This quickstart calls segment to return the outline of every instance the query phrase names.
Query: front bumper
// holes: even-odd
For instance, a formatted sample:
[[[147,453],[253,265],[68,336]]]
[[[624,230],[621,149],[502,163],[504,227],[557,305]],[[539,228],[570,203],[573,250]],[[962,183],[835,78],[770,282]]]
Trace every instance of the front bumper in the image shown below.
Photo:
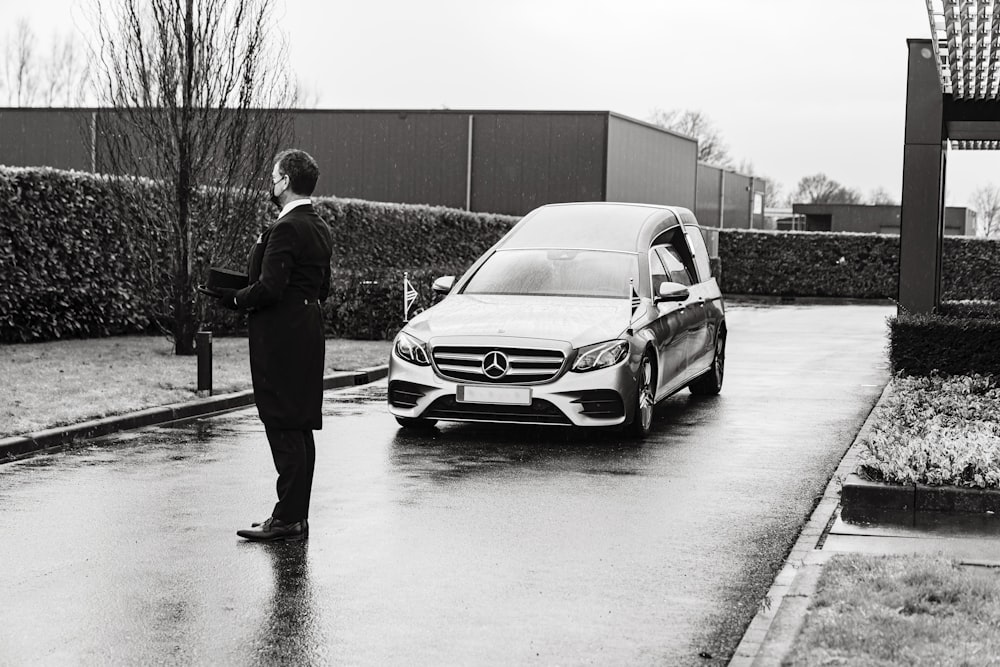
[[[520,385],[530,387],[532,404],[528,406],[459,402],[456,397],[460,383],[440,377],[431,366],[418,366],[400,359],[394,353],[390,356],[388,393],[389,411],[397,417],[452,421],[560,425],[567,426],[613,426],[631,420],[637,384],[631,357],[612,367],[582,373],[564,372],[554,380],[540,384]]]

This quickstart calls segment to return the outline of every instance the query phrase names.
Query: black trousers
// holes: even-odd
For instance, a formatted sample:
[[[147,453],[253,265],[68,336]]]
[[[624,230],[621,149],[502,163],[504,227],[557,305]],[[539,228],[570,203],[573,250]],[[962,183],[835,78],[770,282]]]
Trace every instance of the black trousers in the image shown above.
[[[265,427],[266,432],[278,476],[276,487],[278,499],[271,516],[287,523],[292,523],[308,518],[312,482],[315,465],[315,444],[312,430],[288,430]]]

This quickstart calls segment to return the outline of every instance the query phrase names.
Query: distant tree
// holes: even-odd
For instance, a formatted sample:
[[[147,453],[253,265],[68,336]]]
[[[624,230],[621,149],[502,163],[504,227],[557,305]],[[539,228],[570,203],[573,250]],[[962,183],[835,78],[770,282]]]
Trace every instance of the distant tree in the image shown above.
[[[317,88],[305,85],[301,80],[297,80],[295,85],[294,100],[293,107],[300,109],[318,109],[320,105],[320,93]]]
[[[823,172],[814,175],[803,177],[799,182],[796,189],[791,198],[792,203],[828,203],[859,204],[862,200],[862,196],[858,191],[848,188],[829,178]]]
[[[34,101],[38,86],[37,75],[38,75],[35,48],[36,41],[34,33],[26,19],[20,18],[15,25],[13,36],[6,35],[2,54],[3,58],[2,76],[7,105],[18,107],[30,106]]]
[[[973,206],[976,210],[976,235],[988,237],[1000,235],[1000,187],[993,184],[988,184],[979,187],[973,191],[971,198]]]
[[[870,194],[868,198],[868,203],[872,205],[898,205],[899,202],[883,187],[876,187]]]
[[[286,52],[274,33],[271,0],[92,0],[95,62],[94,80],[98,103],[114,112],[102,115],[102,160],[106,160],[106,171],[125,184],[142,183],[152,194],[139,199],[132,244],[148,256],[145,295],[156,320],[173,336],[175,354],[193,354],[197,320],[195,276],[207,266],[245,256],[245,239],[256,231],[260,203],[270,182],[271,159],[289,135],[290,117],[287,111],[294,102],[294,85],[289,81]],[[172,278],[167,285],[156,271],[167,260]]]
[[[698,139],[698,161],[722,167],[731,167],[732,161],[728,152],[728,148],[724,142],[721,135],[707,115],[698,110],[687,110],[675,109],[666,111],[656,107],[647,119],[652,124]]]
[[[23,17],[16,22],[14,32],[4,36],[0,56],[0,98],[9,106],[19,107],[40,106],[77,106],[84,103],[87,86],[88,60],[72,34],[61,35],[54,31],[48,56],[41,51],[33,29]]]
[[[45,107],[83,105],[88,87],[89,72],[88,61],[78,43],[72,34],[63,35],[53,34],[49,57],[41,62],[39,81],[39,102]]]

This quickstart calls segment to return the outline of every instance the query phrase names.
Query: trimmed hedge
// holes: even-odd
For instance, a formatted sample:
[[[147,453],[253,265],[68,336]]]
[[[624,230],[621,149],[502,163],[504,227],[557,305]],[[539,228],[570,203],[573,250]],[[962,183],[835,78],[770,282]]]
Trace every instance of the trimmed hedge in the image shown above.
[[[845,233],[721,230],[719,237],[719,254],[722,266],[721,287],[725,293],[794,296],[818,296],[868,298],[895,296],[898,292],[898,237],[872,234]]]
[[[124,193],[100,176],[40,168],[29,169],[0,167],[0,336],[0,343],[40,341],[71,337],[92,337],[148,332],[155,329],[151,305],[139,286],[151,260],[126,243],[125,227],[137,218],[129,197],[149,196],[145,192]],[[473,213],[440,207],[387,204],[317,197],[317,208],[330,225],[334,239],[336,273],[326,315],[332,336],[383,338],[400,325],[402,270],[410,270],[412,283],[421,295],[411,312],[431,304],[430,282],[438,275],[460,273],[517,221],[516,217]],[[245,318],[215,306],[213,300],[198,297],[203,326],[219,334],[245,332]],[[245,268],[246,256],[241,250],[236,257],[214,263],[233,268]],[[259,228],[273,219],[274,211],[262,205],[261,218],[247,227]],[[165,265],[151,267],[168,281],[169,271]]]
[[[897,298],[898,292],[899,237],[894,235],[816,232],[787,232],[723,229],[719,236],[719,253],[723,270],[720,283],[725,293],[795,296],[821,296],[855,298]],[[942,298],[948,300],[1000,300],[1000,240],[948,236],[944,238],[942,254]]]
[[[889,346],[893,372],[924,376],[937,372],[949,375],[988,374],[1000,374],[1000,305],[993,303],[943,303],[939,313],[930,315],[905,313],[890,319]]]
[[[102,179],[90,175],[46,169],[0,169],[0,323],[0,342],[38,341],[64,337],[97,337],[145,330],[150,325],[140,298],[129,286],[137,283],[138,262],[125,242],[124,227],[135,217],[128,201],[115,197]]]
[[[140,191],[122,193],[101,176],[48,169],[0,168],[0,343],[147,332],[154,327],[152,310],[139,286],[157,258],[145,258],[125,243],[126,231],[135,219],[134,198],[149,196]],[[514,216],[480,214],[440,207],[392,204],[333,198],[317,198],[316,206],[333,231],[335,279],[326,314],[332,336],[378,338],[390,335],[400,324],[402,271],[411,272],[411,282],[421,295],[415,308],[431,305],[430,282],[439,275],[459,274],[518,221]],[[894,298],[897,294],[899,237],[872,234],[781,232],[750,230],[719,230],[719,261],[713,264],[722,289],[728,294]],[[1000,244],[996,240],[945,237],[943,287],[945,299],[1000,299]],[[220,334],[245,332],[245,319],[198,297],[203,326]],[[259,219],[247,225],[248,233],[272,220],[273,210],[262,204]],[[245,267],[245,255],[240,248],[232,259],[212,262],[235,269]],[[206,248],[195,249],[199,267],[207,254]],[[151,268],[167,278],[169,269],[164,265]]]

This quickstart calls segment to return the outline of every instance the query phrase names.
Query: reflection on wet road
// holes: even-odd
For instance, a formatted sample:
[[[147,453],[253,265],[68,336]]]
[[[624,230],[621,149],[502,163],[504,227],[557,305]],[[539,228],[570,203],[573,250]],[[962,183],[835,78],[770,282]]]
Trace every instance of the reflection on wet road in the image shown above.
[[[385,383],[326,395],[325,428],[317,437],[317,458],[310,541],[297,545],[243,544],[234,531],[266,516],[273,503],[274,473],[262,428],[252,409],[191,423],[146,429],[96,441],[71,451],[0,466],[0,558],[8,577],[0,613],[0,664],[32,662],[235,664],[725,664],[833,470],[885,383],[884,319],[892,310],[875,306],[732,308],[726,386],[717,399],[696,399],[685,391],[658,407],[653,436],[638,444],[614,432],[447,424],[427,433],[402,432],[385,409]]]

